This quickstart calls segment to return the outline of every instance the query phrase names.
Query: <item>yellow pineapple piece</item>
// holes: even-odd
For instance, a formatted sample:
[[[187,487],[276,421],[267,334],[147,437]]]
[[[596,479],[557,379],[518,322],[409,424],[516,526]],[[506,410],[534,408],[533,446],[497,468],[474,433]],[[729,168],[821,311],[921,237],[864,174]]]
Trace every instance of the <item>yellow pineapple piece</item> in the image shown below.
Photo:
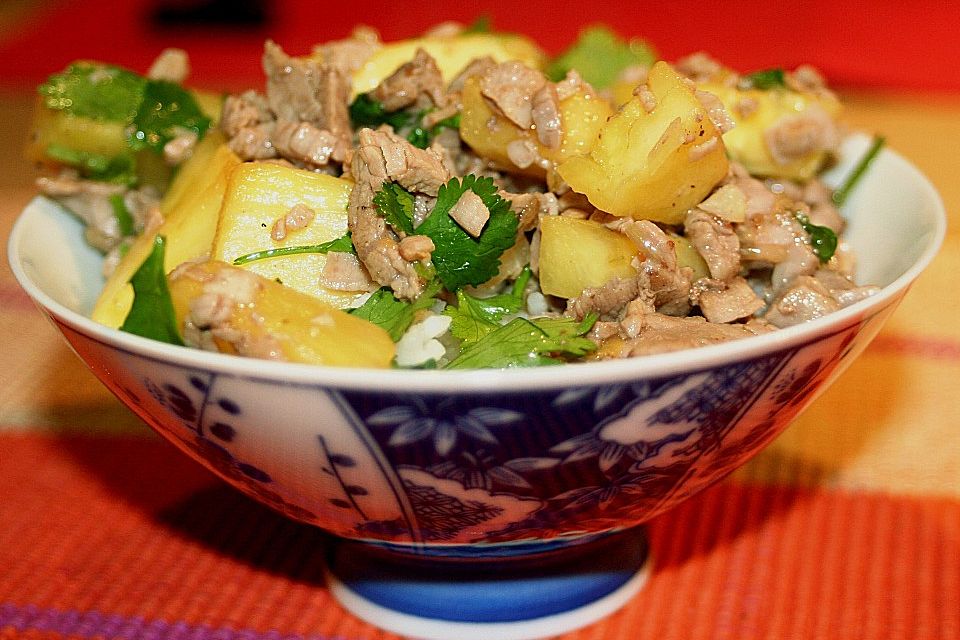
[[[513,34],[473,33],[447,37],[423,37],[388,43],[379,49],[352,75],[353,97],[371,91],[384,79],[389,76],[399,67],[414,58],[417,49],[422,48],[435,59],[445,83],[449,83],[474,59],[489,56],[499,63],[511,60],[518,60],[533,68],[540,69],[546,64],[546,55],[537,45],[525,37]]]
[[[169,276],[169,288],[178,324],[181,330],[195,300],[206,294],[231,301],[230,313],[225,320],[219,319],[216,326],[224,330],[220,336],[214,334],[214,343],[221,352],[302,363],[334,366],[383,368],[390,367],[396,348],[386,331],[366,320],[344,312],[312,296],[307,295],[241,268],[212,260],[182,266]]]
[[[636,276],[636,271],[630,263],[639,252],[633,242],[624,235],[609,229],[594,221],[562,216],[547,216],[542,219],[540,228],[541,234],[539,257],[539,279],[542,292],[549,295],[572,298],[579,296],[584,289],[599,287],[616,277],[629,278]]]
[[[823,123],[835,122],[841,110],[840,102],[829,92],[800,92],[784,87],[775,87],[767,89],[741,89],[723,81],[722,77],[708,83],[701,84],[700,88],[717,95],[736,124],[734,128],[722,136],[731,159],[742,164],[751,174],[800,181],[805,181],[816,175],[829,157],[829,152],[823,148],[815,148],[787,162],[778,162],[772,153],[767,139],[768,133],[774,127],[793,121],[800,125],[802,119],[811,118]]]
[[[649,112],[645,106],[643,96],[635,96],[610,118],[601,130],[589,154],[569,158],[558,167],[559,175],[576,191],[585,194],[594,206],[613,215],[653,220],[670,224],[680,224],[687,210],[705,198],[727,173],[728,162],[719,130],[713,125],[691,86],[668,64],[662,61],[655,64],[649,72],[647,84],[655,103]]]
[[[321,244],[342,237],[347,231],[347,202],[353,183],[344,179],[276,164],[255,162],[241,165],[232,173],[223,204],[212,252],[213,259],[231,263],[238,257],[270,249]],[[305,253],[293,255],[266,258],[244,263],[242,267],[304,293],[317,297],[338,308],[356,306],[366,291],[337,291],[321,285],[321,275],[328,256],[321,253]],[[297,205],[306,206],[313,214],[313,219],[303,228],[288,232],[282,240],[276,240],[271,236],[274,225]]]
[[[701,278],[706,278],[710,277],[709,267],[706,262],[691,242],[686,238],[674,233],[667,234],[674,243],[674,249],[677,259],[677,267],[690,267],[693,272],[691,280],[694,282]]]

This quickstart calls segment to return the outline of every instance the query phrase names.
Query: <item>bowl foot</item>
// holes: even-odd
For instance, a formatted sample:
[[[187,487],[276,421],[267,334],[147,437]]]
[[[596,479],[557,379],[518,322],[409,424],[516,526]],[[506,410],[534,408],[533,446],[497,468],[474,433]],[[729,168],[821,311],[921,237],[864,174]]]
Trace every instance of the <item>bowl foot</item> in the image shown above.
[[[356,543],[340,542],[335,545],[328,566],[328,587],[339,602],[353,614],[383,629],[406,636],[428,640],[529,640],[558,635],[591,624],[620,608],[643,586],[649,576],[651,563],[646,537],[639,528],[589,544],[541,557],[487,561],[443,561],[422,557],[393,562],[378,549]]]

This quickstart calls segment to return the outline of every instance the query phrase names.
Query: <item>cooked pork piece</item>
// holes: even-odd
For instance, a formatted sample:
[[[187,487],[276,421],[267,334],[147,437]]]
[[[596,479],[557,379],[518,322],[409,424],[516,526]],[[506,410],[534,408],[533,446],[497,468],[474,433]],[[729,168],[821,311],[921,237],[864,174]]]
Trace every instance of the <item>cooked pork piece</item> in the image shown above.
[[[446,104],[447,96],[443,88],[443,78],[433,58],[424,49],[417,49],[414,58],[400,67],[392,74],[383,80],[371,93],[371,97],[382,103],[385,110],[389,112],[413,106],[421,110],[434,107],[441,107]]]
[[[832,151],[839,142],[839,133],[833,118],[822,109],[811,105],[802,113],[783,117],[765,132],[765,143],[774,161],[781,165],[785,165],[817,151]]]
[[[609,227],[622,233],[632,240],[639,250],[641,258],[636,266],[639,274],[645,279],[654,297],[654,303],[657,310],[665,314],[682,316],[689,313],[691,306],[689,300],[692,272],[688,267],[678,267],[674,243],[660,227],[648,220],[617,219],[609,223]]]
[[[184,82],[190,73],[189,58],[185,50],[177,48],[168,48],[163,50],[160,54],[153,62],[147,72],[146,77],[153,80],[161,80],[180,84]]]
[[[547,84],[546,78],[540,71],[532,69],[517,61],[511,61],[499,64],[487,70],[480,79],[480,86],[482,94],[491,101],[504,116],[522,129],[529,129],[533,123],[533,109],[534,95]]]
[[[344,77],[348,77],[363,66],[376,51],[382,47],[378,34],[371,28],[362,26],[355,28],[350,38],[325,43],[314,48],[314,54],[324,63],[340,71]]]
[[[840,308],[840,305],[820,280],[808,275],[801,275],[796,278],[772,301],[764,318],[772,324],[780,328],[791,326],[821,317]]]
[[[706,212],[698,208],[694,208],[687,212],[684,222],[684,233],[694,246],[707,264],[712,278],[722,281],[730,281],[740,273],[740,242],[732,224]]]
[[[622,311],[627,304],[639,298],[642,293],[649,304],[649,309],[653,311],[653,294],[647,289],[641,289],[640,278],[616,278],[600,287],[585,289],[578,297],[568,300],[565,314],[578,320],[582,320],[591,313],[596,313],[601,320],[613,320],[622,317]]]
[[[600,359],[621,358],[668,352],[720,343],[752,336],[769,331],[772,327],[761,321],[755,321],[745,324],[722,324],[712,323],[701,317],[696,316],[678,317],[649,312],[643,305],[629,305],[627,314],[620,323],[620,329],[617,334],[601,342],[597,355]]]
[[[692,289],[692,295],[704,316],[710,323],[729,323],[750,317],[764,306],[764,302],[754,291],[744,278],[738,276],[727,282],[710,279],[701,279],[695,282]]]
[[[394,181],[409,191],[436,196],[440,186],[450,177],[439,156],[429,150],[418,149],[392,132],[388,127],[379,130],[361,129],[359,133],[359,144],[350,166],[355,185],[350,195],[348,207],[348,224],[358,256],[373,280],[384,286],[389,286],[399,298],[414,299],[419,295],[425,283],[415,267],[415,261],[406,260],[401,253],[398,233],[390,228],[373,203],[374,196],[386,181]]]
[[[266,95],[271,110],[277,119],[295,122],[306,122],[320,129],[325,129],[336,135],[349,134],[350,124],[348,110],[350,88],[349,81],[337,68],[309,59],[288,56],[275,42],[267,41],[263,58],[263,67],[267,78]]]

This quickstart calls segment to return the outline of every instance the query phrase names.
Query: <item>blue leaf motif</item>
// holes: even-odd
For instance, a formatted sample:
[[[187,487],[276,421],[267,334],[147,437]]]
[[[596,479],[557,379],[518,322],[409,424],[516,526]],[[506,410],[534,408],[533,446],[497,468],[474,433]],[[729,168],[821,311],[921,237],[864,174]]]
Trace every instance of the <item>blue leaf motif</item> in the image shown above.
[[[466,416],[458,416],[455,420],[457,428],[461,430],[465,434],[475,439],[494,444],[498,443],[497,439],[481,421],[467,414]]]
[[[329,457],[330,462],[335,465],[342,467],[355,467],[357,464],[355,460],[349,456],[341,454],[331,454]]]
[[[579,388],[567,389],[554,398],[552,402],[553,406],[561,406],[573,404],[592,393],[593,389],[590,387],[583,387]]]
[[[396,425],[417,418],[419,414],[413,407],[405,406],[393,406],[379,411],[367,417],[366,422],[371,425],[378,426],[383,426]]]
[[[483,424],[492,426],[510,424],[521,421],[525,418],[524,414],[519,412],[500,408],[488,407],[478,407],[468,411],[467,415],[472,418],[479,420]]]
[[[580,435],[579,435],[551,447],[549,451],[552,453],[566,453],[577,450],[584,445],[593,441],[595,437],[593,433],[585,433]]]
[[[546,469],[554,467],[560,463],[560,459],[550,458],[527,457],[525,458],[517,458],[506,462],[503,466],[517,472],[526,472]]]
[[[585,460],[596,456],[601,450],[601,446],[595,442],[591,442],[575,450],[564,458],[564,462],[569,463]]]
[[[391,435],[388,441],[389,446],[401,446],[415,442],[431,435],[435,427],[435,420],[428,418],[412,419],[400,425]]]
[[[491,478],[502,484],[518,488],[528,489],[532,487],[528,481],[518,474],[504,466],[491,468],[488,472]]]
[[[619,385],[614,385],[609,387],[600,389],[597,394],[594,401],[594,410],[599,411],[606,408],[619,397],[622,391],[623,387]]]
[[[457,430],[448,424],[442,422],[438,424],[434,430],[434,445],[438,454],[445,457],[456,444],[457,436]]]

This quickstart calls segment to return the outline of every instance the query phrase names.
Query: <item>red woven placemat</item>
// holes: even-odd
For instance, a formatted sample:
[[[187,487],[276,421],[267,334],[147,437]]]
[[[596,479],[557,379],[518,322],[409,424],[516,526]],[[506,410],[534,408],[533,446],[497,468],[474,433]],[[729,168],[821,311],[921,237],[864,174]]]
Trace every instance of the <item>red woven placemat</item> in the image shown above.
[[[146,437],[68,437],[0,434],[0,636],[20,638],[138,638],[210,640],[276,640],[293,637],[352,640],[393,637],[353,618],[332,600],[322,580],[323,556],[329,540],[317,530],[288,521],[231,490],[165,443]],[[656,561],[652,580],[622,611],[568,638],[748,639],[755,638],[960,638],[960,505],[955,500],[754,486],[728,482],[712,488],[648,526]]]

